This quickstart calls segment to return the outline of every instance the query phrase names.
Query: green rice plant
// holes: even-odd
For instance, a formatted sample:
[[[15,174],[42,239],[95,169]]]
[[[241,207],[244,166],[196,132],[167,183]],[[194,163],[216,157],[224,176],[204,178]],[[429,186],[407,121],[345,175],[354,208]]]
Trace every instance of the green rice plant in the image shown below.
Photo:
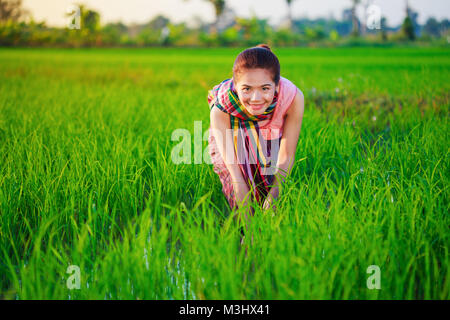
[[[240,218],[246,210],[231,211],[222,193],[219,179],[208,162],[174,164],[170,155],[177,142],[170,139],[175,129],[186,129],[191,135],[192,156],[195,145],[194,121],[201,121],[202,136],[209,126],[207,90],[231,75],[231,66],[240,49],[0,49],[0,296],[4,299],[449,299],[449,160],[448,131],[450,57],[446,48],[361,48],[315,49],[295,48],[275,50],[281,61],[282,75],[295,83],[305,94],[305,113],[293,171],[282,188],[276,212],[255,207],[255,214],[247,226]],[[368,266],[379,266],[381,290],[367,288]],[[73,264],[80,269],[80,289],[69,289],[67,283],[71,276],[67,270]],[[202,152],[208,146],[200,137]],[[245,236],[241,242],[241,228],[245,228]]]

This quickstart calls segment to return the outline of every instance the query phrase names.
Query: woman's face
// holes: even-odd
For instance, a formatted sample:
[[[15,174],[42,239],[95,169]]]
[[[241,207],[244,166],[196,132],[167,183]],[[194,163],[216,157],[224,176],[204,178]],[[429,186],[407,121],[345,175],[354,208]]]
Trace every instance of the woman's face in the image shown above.
[[[275,91],[279,89],[279,84],[277,87],[272,79],[272,74],[267,69],[256,68],[258,69],[246,69],[236,77],[235,87],[239,98],[241,102],[249,113],[253,115],[262,115],[270,105],[274,97]]]

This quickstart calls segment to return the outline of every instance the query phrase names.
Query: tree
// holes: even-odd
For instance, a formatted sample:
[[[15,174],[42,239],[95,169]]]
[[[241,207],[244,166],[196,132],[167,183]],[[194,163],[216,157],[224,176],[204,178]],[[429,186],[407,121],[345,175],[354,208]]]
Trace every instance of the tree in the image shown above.
[[[352,19],[352,12],[351,8],[347,8],[342,11],[342,21],[336,21],[336,27],[335,27],[338,32],[340,36],[347,36],[351,34],[353,26]]]
[[[225,0],[205,0],[213,4],[215,10],[216,18],[215,16],[215,21],[213,25],[213,32],[217,32],[217,27],[219,20],[219,18],[222,14],[225,8]]]
[[[213,5],[215,9],[216,17],[216,22],[220,16],[223,12],[225,7],[225,0],[205,0],[207,1],[213,4]]]
[[[352,0],[353,5],[352,6],[351,12],[352,16],[352,24],[353,26],[352,31],[352,35],[355,36],[359,36],[359,23],[358,19],[356,15],[356,10],[358,5],[360,4],[361,0]]]
[[[26,13],[26,10],[22,9],[22,0],[0,0],[0,22],[5,22],[9,20],[16,22]]]
[[[405,18],[403,23],[402,26],[402,34],[409,40],[413,41],[415,40],[415,36],[414,27],[411,19],[409,16]]]
[[[68,33],[68,42],[69,46],[73,46],[77,47],[84,46],[98,46],[102,45],[103,39],[100,28],[100,15],[95,11],[91,10],[80,4],[76,5],[79,9],[80,19],[80,25],[76,28]],[[68,17],[72,17],[74,12],[67,12],[66,15]],[[112,39],[107,39],[108,43]]]
[[[149,23],[144,26],[156,30],[160,30],[167,26],[170,22],[170,20],[164,16],[162,15],[158,15],[148,22]]]
[[[288,7],[288,18],[289,28],[292,28],[293,24],[292,13],[292,4],[294,0],[286,0]]]
[[[81,28],[83,28],[87,29],[91,33],[99,30],[100,28],[100,16],[98,12],[92,10],[87,8],[83,5],[76,5],[79,7],[81,15]],[[67,17],[71,17],[73,13],[67,13],[66,15]]]
[[[87,28],[90,32],[94,32],[98,30],[100,26],[100,14],[95,11],[86,8],[82,6],[80,7],[81,11],[81,19],[82,27]]]
[[[217,25],[220,17],[224,11],[226,5],[226,1],[224,0],[205,0],[213,5],[215,10],[215,21],[213,25],[214,30],[217,30]],[[184,0],[186,1],[188,0]]]
[[[109,23],[104,26],[103,26],[101,31],[103,44],[110,45],[119,45],[123,36],[127,34],[128,29],[126,25],[125,25],[121,22],[118,22],[114,23]]]
[[[406,0],[406,14],[411,20],[413,27],[415,36],[420,35],[421,29],[421,27],[418,21],[418,18],[419,14],[409,6],[409,4],[408,0]]]
[[[441,34],[447,32],[450,27],[450,21],[447,19],[443,19],[445,20],[441,20],[440,25]]]
[[[381,32],[381,37],[382,41],[387,41],[387,21],[386,17],[382,17],[380,22]]]
[[[406,5],[406,16],[403,23],[401,28],[403,36],[409,40],[414,41],[416,37],[414,25],[412,17],[410,15],[412,11],[410,9],[407,0]]]
[[[431,36],[439,37],[440,35],[440,25],[438,21],[435,18],[431,17],[429,18],[428,18],[425,24],[423,29],[425,33]]]

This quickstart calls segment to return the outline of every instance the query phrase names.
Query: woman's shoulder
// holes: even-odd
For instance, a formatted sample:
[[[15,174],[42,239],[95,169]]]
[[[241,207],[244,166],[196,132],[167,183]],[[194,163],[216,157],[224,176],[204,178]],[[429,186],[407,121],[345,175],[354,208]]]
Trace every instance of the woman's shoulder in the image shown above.
[[[286,93],[286,91],[293,92],[297,92],[297,90],[301,92],[301,90],[290,80],[281,76],[280,77],[280,84],[282,88],[279,89],[283,90],[283,88]]]
[[[280,102],[279,102],[282,110],[283,116],[287,110],[288,110],[295,98],[298,92],[302,93],[301,91],[293,82],[286,78],[282,77],[280,77],[280,97],[279,95]]]
[[[211,125],[214,127],[228,125],[230,124],[230,115],[217,107],[213,107],[210,111],[210,117]]]
[[[226,113],[220,105],[226,105],[227,103],[228,90],[231,84],[231,79],[225,79],[220,83],[216,85],[211,89],[208,92],[208,94],[207,99],[210,111],[219,108],[222,112]],[[213,108],[216,106],[218,108]]]

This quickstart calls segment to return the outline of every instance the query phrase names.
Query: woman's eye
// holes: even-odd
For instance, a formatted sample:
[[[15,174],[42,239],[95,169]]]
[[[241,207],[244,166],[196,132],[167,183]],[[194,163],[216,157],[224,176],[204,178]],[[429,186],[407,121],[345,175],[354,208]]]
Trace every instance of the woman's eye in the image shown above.
[[[250,88],[243,88],[242,91],[247,92],[251,91],[250,90]],[[266,88],[268,87],[261,89],[264,91],[269,91],[270,89],[271,88]]]

